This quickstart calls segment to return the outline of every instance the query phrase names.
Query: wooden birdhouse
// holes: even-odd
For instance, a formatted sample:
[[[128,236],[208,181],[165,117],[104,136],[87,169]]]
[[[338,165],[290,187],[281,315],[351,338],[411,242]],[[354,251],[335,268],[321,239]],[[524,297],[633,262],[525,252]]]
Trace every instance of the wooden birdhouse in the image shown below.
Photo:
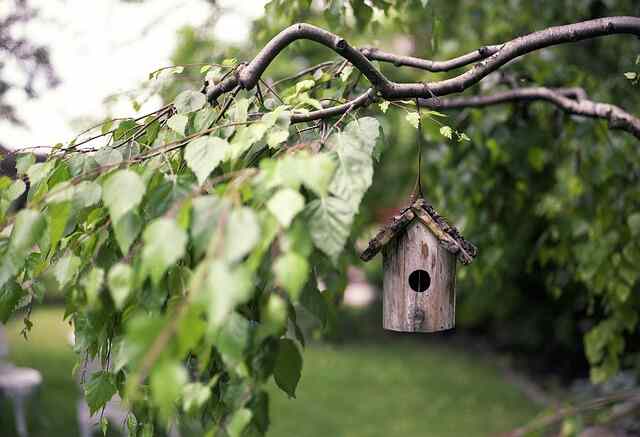
[[[390,330],[408,332],[434,332],[453,328],[455,323],[455,282],[456,258],[464,264],[469,264],[477,254],[477,248],[461,236],[457,229],[451,226],[423,199],[418,199],[379,231],[361,255],[362,260],[369,261],[382,249],[383,255],[384,279],[383,284],[383,328]]]

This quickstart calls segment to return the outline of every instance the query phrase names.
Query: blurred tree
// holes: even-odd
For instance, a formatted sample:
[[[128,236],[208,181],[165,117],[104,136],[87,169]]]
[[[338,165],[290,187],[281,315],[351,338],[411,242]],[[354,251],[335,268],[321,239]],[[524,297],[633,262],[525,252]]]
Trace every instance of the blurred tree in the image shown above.
[[[48,49],[44,45],[35,44],[27,37],[23,35],[22,28],[36,16],[36,10],[30,6],[28,0],[7,0],[0,15],[0,51],[3,55],[3,59],[0,63],[0,117],[20,125],[20,119],[16,114],[15,109],[7,100],[8,92],[14,88],[23,91],[29,98],[37,96],[39,86],[55,86],[58,81],[49,57]],[[12,68],[18,71],[19,77],[11,80],[7,79],[6,72],[7,68]],[[17,76],[12,74],[13,79]]]
[[[438,123],[427,124],[424,175],[427,197],[458,220],[466,235],[479,244],[482,254],[473,266],[460,272],[459,326],[477,329],[495,338],[503,346],[525,353],[529,365],[573,377],[588,369],[585,353],[591,363],[594,381],[614,373],[621,361],[632,367],[639,362],[637,313],[639,307],[637,214],[640,204],[638,185],[639,158],[636,138],[607,130],[605,124],[575,118],[546,103],[536,103],[523,99],[496,106],[447,110],[451,125],[471,137],[471,142],[460,143],[441,137]],[[640,6],[634,1],[610,1],[477,3],[465,1],[373,1],[285,2],[275,0],[269,3],[264,18],[256,24],[257,48],[289,22],[308,21],[339,32],[355,45],[376,47],[423,58],[448,58],[472,51],[482,45],[498,43],[546,26],[611,15],[640,15]],[[468,91],[474,94],[532,86],[581,87],[598,101],[621,102],[631,112],[639,106],[638,92],[622,73],[636,71],[637,40],[613,36],[545,50],[510,63],[500,74]],[[404,112],[386,114],[384,162],[377,166],[377,175],[361,210],[360,221],[364,226],[404,205],[415,179],[416,132],[403,122]],[[328,57],[311,45],[294,44],[271,68],[277,78],[280,64],[312,65]],[[380,64],[381,70],[397,81],[438,80],[455,74],[418,72]],[[380,266],[366,267],[380,281]]]

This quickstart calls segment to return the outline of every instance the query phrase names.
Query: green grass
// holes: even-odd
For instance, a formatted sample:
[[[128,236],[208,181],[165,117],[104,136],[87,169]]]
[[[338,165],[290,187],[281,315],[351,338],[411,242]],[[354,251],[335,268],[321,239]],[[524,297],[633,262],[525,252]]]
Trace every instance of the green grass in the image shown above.
[[[494,435],[511,429],[532,418],[537,410],[518,390],[504,381],[490,359],[479,357],[445,346],[418,342],[395,335],[392,340],[383,343],[351,344],[340,346],[314,345],[305,349],[303,374],[295,400],[291,400],[271,383],[271,437],[304,437],[327,436],[354,437],[403,436],[477,436]],[[30,430],[32,436],[77,436],[75,412],[78,389],[71,375],[75,359],[66,339],[70,328],[61,321],[62,313],[60,309],[41,309],[33,313],[34,328],[27,343],[20,337],[21,321],[10,323],[8,329],[12,361],[18,365],[33,367],[43,372],[44,383],[39,395],[30,408]],[[14,429],[7,405],[4,401],[0,406],[0,436],[11,436]]]
[[[6,328],[9,344],[10,360],[14,365],[35,368],[42,373],[43,383],[38,394],[31,402],[28,409],[29,435],[33,437],[64,436],[72,437],[77,435],[76,405],[79,395],[79,390],[72,376],[72,370],[75,364],[75,355],[72,351],[68,338],[71,328],[62,321],[63,310],[56,308],[47,308],[34,311],[32,317],[34,325],[27,341],[20,335],[23,324],[22,319],[11,321]],[[0,436],[15,436],[11,405],[4,399],[0,403]]]
[[[289,400],[284,393],[274,388],[272,399],[272,436],[279,437],[289,436],[308,437],[328,435],[350,437],[407,436],[485,436],[507,431],[532,418],[536,409],[517,390],[502,379],[497,370],[486,361],[442,346],[430,346],[400,338],[398,343],[338,347],[318,346],[306,350],[303,374],[295,400]]]

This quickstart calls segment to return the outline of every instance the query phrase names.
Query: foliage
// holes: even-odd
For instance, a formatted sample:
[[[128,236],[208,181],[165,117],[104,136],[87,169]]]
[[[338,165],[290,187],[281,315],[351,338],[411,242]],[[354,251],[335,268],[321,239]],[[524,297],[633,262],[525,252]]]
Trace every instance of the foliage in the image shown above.
[[[277,384],[293,398],[301,373],[300,330],[296,325],[296,305],[305,303],[300,294],[319,294],[315,284],[326,275],[342,275],[346,265],[341,255],[363,195],[372,182],[374,148],[379,134],[378,122],[372,117],[355,118],[344,125],[336,124],[325,142],[295,144],[296,136],[290,136],[289,121],[292,113],[302,111],[300,81],[285,105],[268,108],[254,95],[238,95],[225,106],[212,107],[200,93],[188,90],[180,93],[172,104],[141,120],[125,119],[102,130],[109,143],[97,150],[77,143],[52,150],[47,161],[38,164],[30,153],[18,156],[19,171],[29,176],[28,205],[14,216],[6,216],[1,249],[0,283],[3,320],[13,311],[42,302],[44,289],[65,294],[67,319],[74,324],[76,348],[82,355],[100,360],[104,369],[90,378],[84,387],[91,411],[98,411],[117,393],[128,402],[135,418],[134,434],[172,420],[178,412],[202,418],[206,428],[215,429],[232,436],[266,431],[259,419],[267,414],[263,385],[273,373]],[[4,181],[1,193],[7,204],[24,190],[24,184]],[[312,276],[310,265],[326,259]],[[319,311],[316,298],[312,311]],[[324,281],[332,293],[332,282]]]

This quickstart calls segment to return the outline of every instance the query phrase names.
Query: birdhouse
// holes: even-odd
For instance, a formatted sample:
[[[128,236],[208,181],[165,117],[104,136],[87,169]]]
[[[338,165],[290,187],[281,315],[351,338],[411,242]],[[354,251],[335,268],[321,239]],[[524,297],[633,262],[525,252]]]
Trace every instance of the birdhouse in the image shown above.
[[[369,261],[382,249],[384,274],[383,289],[383,328],[390,330],[408,332],[434,332],[453,328],[455,323],[455,283],[456,259],[465,265],[470,263],[477,254],[477,248],[462,237],[455,227],[450,226],[424,199],[418,199],[379,231],[361,255],[362,261]]]

